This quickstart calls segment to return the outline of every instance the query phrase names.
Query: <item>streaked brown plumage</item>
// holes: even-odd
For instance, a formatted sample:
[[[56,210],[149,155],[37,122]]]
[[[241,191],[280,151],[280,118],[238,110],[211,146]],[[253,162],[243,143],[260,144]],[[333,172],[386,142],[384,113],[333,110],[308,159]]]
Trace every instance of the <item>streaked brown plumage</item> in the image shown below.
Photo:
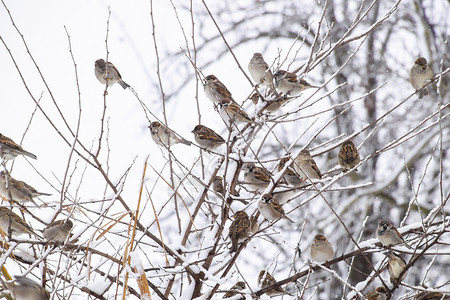
[[[106,84],[107,81],[109,86],[110,85],[114,85],[112,84],[118,83],[125,89],[129,87],[130,87],[127,83],[122,80],[122,77],[117,69],[111,62],[107,62],[107,63],[102,59],[98,59],[95,63],[95,73],[96,77],[102,84]]]
[[[312,157],[307,149],[301,151],[294,161],[294,169],[302,178],[307,179],[307,178],[312,179],[321,179],[322,177],[321,173],[316,163]]]
[[[395,284],[398,280],[402,281],[405,277],[407,273],[406,271],[400,278],[400,275],[406,266],[406,263],[404,259],[399,255],[391,251],[385,254],[388,258],[388,272],[390,276],[390,279],[391,283]]]
[[[360,160],[359,152],[354,144],[350,139],[342,144],[340,150],[338,154],[338,159],[339,163],[344,170],[343,169],[344,172],[349,170],[353,168],[357,165],[359,164]],[[357,171],[357,169],[354,170]]]
[[[230,298],[240,293],[238,292],[244,290],[246,286],[245,287],[245,282],[241,281],[238,281],[236,284],[231,287],[230,291],[226,292],[223,297],[224,299],[226,298]],[[243,300],[246,298],[243,296],[239,299]]]
[[[36,155],[23,149],[21,146],[16,143],[11,139],[5,136],[0,133],[0,155],[4,160],[8,160],[15,159],[18,155],[22,155],[27,156],[34,159],[37,159]]]
[[[377,287],[375,290],[368,294],[367,295],[365,298],[365,300],[386,300],[389,294],[386,288],[384,287]]]
[[[219,103],[219,107],[220,107],[219,111],[220,115],[226,122],[245,123],[252,122],[252,120],[244,110],[237,104],[228,98],[223,98]]]
[[[233,103],[234,101],[231,94],[231,93],[221,81],[214,75],[208,75],[205,79],[204,89],[205,93],[209,100],[210,100],[214,103],[217,104],[224,98],[229,98]]]
[[[295,171],[293,166],[294,164],[295,163],[291,163],[291,164],[286,170],[283,177],[287,184],[293,185],[294,187],[298,187],[302,186],[305,182],[305,180],[300,177]],[[280,171],[284,168],[286,163],[289,161],[289,157],[282,157],[278,165],[278,171]]]
[[[231,252],[235,252],[238,250],[238,246],[239,240],[243,239],[246,237],[250,230],[250,221],[249,217],[245,211],[237,211],[234,216],[234,220],[230,226],[229,229],[229,236],[231,240],[232,244],[232,247]]]
[[[32,202],[32,203],[36,204],[33,199],[33,198],[41,196],[50,196],[50,194],[39,192],[34,188],[22,181],[12,178],[9,173],[5,173],[3,170],[0,174],[0,196],[2,196],[6,199],[22,203]],[[10,194],[12,199],[8,199]]]
[[[221,136],[211,129],[203,125],[197,125],[192,131],[194,134],[196,142],[202,147],[207,149],[208,150],[213,150],[221,145],[225,143],[225,141]]]
[[[265,270],[261,270],[258,277],[258,285],[259,285],[261,289],[267,287],[276,283],[275,279],[270,273]],[[280,286],[276,286],[275,288],[265,293],[269,296],[272,296],[282,294],[286,293],[285,292]]]

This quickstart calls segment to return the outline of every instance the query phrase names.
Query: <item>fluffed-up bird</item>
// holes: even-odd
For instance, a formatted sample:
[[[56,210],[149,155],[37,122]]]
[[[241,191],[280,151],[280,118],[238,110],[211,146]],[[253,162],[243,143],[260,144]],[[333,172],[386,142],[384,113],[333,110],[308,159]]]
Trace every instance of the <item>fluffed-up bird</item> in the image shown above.
[[[168,128],[164,125],[157,121],[153,121],[149,126],[152,138],[157,144],[163,147],[168,147],[169,145],[171,146],[175,144],[181,143],[190,146],[191,142],[183,138],[178,136],[175,132]]]
[[[33,159],[37,159],[37,156],[34,154],[25,150],[19,145],[12,140],[12,139],[5,136],[0,133],[0,157],[4,159],[5,161],[15,159],[18,155],[22,155],[27,156]]]
[[[115,66],[110,62],[105,62],[104,59],[99,59],[95,61],[95,74],[97,79],[103,84],[107,84],[110,86],[116,83],[118,83],[125,89],[131,86],[127,84],[127,83],[123,81],[121,76],[119,72]]]
[[[24,203],[31,202],[37,205],[34,201],[33,198],[41,196],[50,196],[51,194],[39,192],[34,188],[22,181],[12,178],[8,172],[1,171],[0,174],[0,195],[6,199],[11,201],[15,201],[19,203]],[[9,195],[11,195],[11,200],[9,196]]]

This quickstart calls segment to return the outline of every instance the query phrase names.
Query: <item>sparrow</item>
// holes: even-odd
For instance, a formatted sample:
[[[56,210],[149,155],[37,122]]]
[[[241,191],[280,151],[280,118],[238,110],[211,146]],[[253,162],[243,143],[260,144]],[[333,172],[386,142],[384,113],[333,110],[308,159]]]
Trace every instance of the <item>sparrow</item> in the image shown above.
[[[279,91],[286,95],[293,96],[297,96],[304,90],[310,88],[318,88],[317,86],[313,86],[303,79],[299,79],[296,74],[282,70],[278,70],[274,75],[275,85]]]
[[[281,189],[275,189],[272,193],[273,198],[281,205],[282,205],[286,203],[293,198],[295,194],[294,190],[289,188],[290,189],[279,188]]]
[[[223,179],[221,176],[217,176],[214,178],[213,185],[213,191],[223,196],[225,196],[225,192],[223,184]],[[233,192],[231,192],[232,195],[237,197],[241,195],[236,191]]]
[[[226,87],[216,76],[212,75],[208,75],[205,79],[204,90],[207,97],[210,100],[215,104],[219,104],[220,102],[223,98],[227,98],[234,102],[231,93]]]
[[[445,295],[439,292],[422,292],[417,295],[416,295],[414,299],[419,300],[449,300],[450,298],[450,294],[446,293],[448,294]]]
[[[0,207],[0,227],[5,234],[9,235],[9,228],[11,224],[11,234],[16,236],[27,233],[37,236],[36,234],[27,223],[16,214],[6,207]]]
[[[252,188],[256,190],[260,190],[266,188],[269,184],[271,180],[271,176],[270,172],[266,169],[265,168],[256,166],[254,163],[245,163],[242,170],[243,170],[244,174],[244,179],[245,183],[249,185]]]
[[[39,192],[34,188],[22,181],[17,180],[12,178],[8,172],[0,171],[0,196],[1,196],[7,199],[21,203],[31,202],[37,205],[33,200],[34,197],[43,196],[50,196],[51,194]],[[8,199],[10,194],[11,194],[12,199]]]
[[[252,120],[244,110],[237,104],[228,98],[223,98],[219,103],[219,113],[223,119],[227,122],[234,121],[232,122],[241,123],[245,123],[252,122]]]
[[[231,252],[236,252],[238,249],[238,244],[239,240],[246,238],[251,228],[250,223],[250,219],[246,212],[244,211],[237,211],[234,215],[234,220],[230,226],[229,229],[229,236],[231,240],[232,244],[232,247]]]
[[[71,220],[67,219],[68,220],[61,220],[55,221],[49,224],[43,231],[43,235],[45,239],[45,240],[55,242],[64,242],[69,234],[73,226],[73,224]]]
[[[30,152],[24,150],[21,146],[17,144],[11,139],[5,136],[0,133],[0,157],[1,157],[5,160],[10,160],[15,159],[18,155],[22,155],[27,156],[33,159],[37,159],[37,156]]]
[[[307,179],[316,179],[318,180],[322,178],[321,172],[320,171],[317,165],[314,160],[311,156],[309,151],[307,150],[302,150],[296,158],[295,157],[294,164],[294,169],[302,178]]]
[[[257,93],[253,93],[249,98],[255,106],[256,104],[257,106],[258,100],[259,102],[260,97]]]
[[[271,194],[264,194],[258,202],[257,206],[259,211],[263,217],[269,220],[273,221],[282,218],[286,219],[293,223],[295,222],[286,216],[284,210],[277,200],[275,200]]]
[[[197,125],[192,131],[195,137],[196,142],[202,147],[207,149],[208,150],[213,150],[225,143],[225,141],[221,136],[211,129],[205,126],[201,125]]]
[[[312,259],[318,262],[323,263],[333,259],[334,255],[334,250],[332,246],[323,234],[319,234],[317,235],[316,235],[310,247],[310,255]]]
[[[405,244],[409,249],[413,248],[407,244],[400,233],[398,232],[397,228],[393,225],[391,221],[387,219],[383,219],[379,222],[376,234],[377,239],[381,242],[383,246],[388,246],[400,244]]]
[[[159,145],[165,147],[171,146],[175,144],[180,143],[190,146],[191,142],[186,140],[186,139],[180,137],[174,132],[170,129],[168,128],[164,125],[157,121],[155,121],[150,124],[148,128],[150,128],[152,139]]]
[[[255,216],[251,216],[250,219],[250,232],[253,234],[257,233],[257,232],[259,229],[258,218]]]
[[[301,178],[296,172],[293,167],[294,163],[291,163],[291,164],[286,170],[283,176],[283,177],[287,184],[291,185],[295,187],[299,187],[305,184],[305,179]],[[290,158],[288,157],[282,157],[278,165],[278,171],[280,171],[284,168],[286,163],[288,162]]]
[[[254,53],[254,54],[248,65],[248,69],[253,80],[258,84],[260,83],[274,90],[273,81],[273,75],[270,69],[268,64],[265,61],[261,53]]]
[[[386,288],[384,287],[377,287],[375,290],[368,294],[367,295],[365,298],[367,300],[386,300],[389,294]]]
[[[427,64],[427,60],[423,57],[419,57],[415,62],[413,66],[410,70],[409,80],[414,89],[417,91],[426,85],[430,81],[431,81],[434,75],[431,69]],[[429,95],[426,88],[419,92],[419,99],[422,99],[424,95]]]
[[[359,164],[360,160],[360,157],[357,149],[353,142],[350,139],[342,144],[338,155],[338,159],[339,163],[344,170],[343,171],[345,172]],[[357,171],[357,169],[354,170]]]
[[[242,281],[238,281],[236,284],[231,287],[230,291],[229,291],[224,294],[223,299],[228,298],[230,298],[234,296],[239,294],[239,291],[243,291],[245,288],[245,283]],[[245,297],[243,296],[239,299],[241,300],[245,300]]]
[[[129,85],[123,81],[121,76],[119,72],[115,66],[110,62],[106,62],[102,59],[99,59],[95,61],[95,74],[98,80],[103,84],[107,84],[110,86],[116,83],[118,83],[125,89],[131,86]]]
[[[12,294],[16,300],[46,300],[50,299],[50,295],[48,291],[43,287],[38,284],[32,280],[27,278],[24,276],[15,276],[15,282],[3,282],[7,288]]]
[[[262,289],[268,286],[275,284],[276,282],[275,278],[268,272],[265,270],[261,270],[258,277],[258,284],[260,287]],[[276,286],[275,288],[265,293],[269,296],[284,294],[285,292],[280,286]]]
[[[403,271],[406,266],[406,263],[403,258],[399,255],[391,251],[388,251],[390,252],[384,254],[388,257],[388,272],[390,276],[390,280],[392,284],[395,284],[398,280],[402,281],[405,277],[407,272],[404,273],[400,279],[399,280],[400,275]]]

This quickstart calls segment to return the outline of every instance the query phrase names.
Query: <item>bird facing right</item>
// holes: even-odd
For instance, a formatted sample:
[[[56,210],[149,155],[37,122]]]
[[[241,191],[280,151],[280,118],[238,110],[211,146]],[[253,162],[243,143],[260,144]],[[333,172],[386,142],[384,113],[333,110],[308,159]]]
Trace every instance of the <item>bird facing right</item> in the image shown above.
[[[225,141],[221,136],[211,129],[203,125],[197,125],[192,131],[195,137],[196,142],[202,147],[208,150],[213,150],[225,143]]]
[[[57,242],[61,243],[65,241],[71,230],[73,226],[73,224],[71,220],[67,219],[68,220],[61,220],[55,221],[50,224],[43,230],[43,234],[44,238],[48,241]]]
[[[32,280],[27,278],[24,276],[15,276],[15,282],[4,282],[4,283],[8,289],[12,294],[16,300],[49,300],[50,296],[49,292],[43,287],[37,283]]]
[[[234,285],[233,285],[229,291],[224,294],[223,299],[230,298],[234,296],[239,294],[239,292],[244,290],[245,288],[245,282],[241,281],[239,281]],[[242,294],[242,298],[241,296],[240,300],[245,300],[245,298]]]
[[[417,91],[425,86],[434,76],[434,75],[430,67],[427,63],[427,60],[423,57],[419,57],[415,62],[410,71],[410,75],[409,79],[412,86]],[[424,95],[428,95],[428,91],[426,87],[423,90],[419,91],[419,99],[422,99]]]
[[[310,250],[310,254],[312,259],[318,262],[323,263],[331,260],[334,256],[334,250],[332,246],[325,236],[321,234],[319,234],[315,236],[314,240],[311,245]]]
[[[36,155],[30,152],[24,150],[21,146],[16,143],[11,139],[5,136],[0,133],[0,158],[3,158],[5,161],[15,159],[18,155],[22,155],[27,156],[33,159],[37,159]]]
[[[339,163],[344,170],[343,169],[344,172],[349,170],[353,168],[357,165],[358,165],[360,161],[360,157],[357,149],[353,142],[350,139],[342,144],[338,155],[338,159]]]
[[[121,76],[119,72],[115,66],[110,62],[106,62],[102,59],[98,59],[95,63],[95,75],[98,80],[103,84],[114,85],[112,84],[118,83],[125,89],[129,87],[130,87],[127,83],[123,81]]]

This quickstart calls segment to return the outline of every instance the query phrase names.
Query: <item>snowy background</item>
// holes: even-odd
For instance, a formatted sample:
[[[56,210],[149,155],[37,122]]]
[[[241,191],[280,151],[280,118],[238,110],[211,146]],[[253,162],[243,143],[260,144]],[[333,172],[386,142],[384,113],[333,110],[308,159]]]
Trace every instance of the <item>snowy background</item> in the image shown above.
[[[383,249],[374,245],[375,229],[381,217],[389,217],[402,230],[419,250],[425,248],[423,236],[431,239],[441,232],[440,240],[410,268],[404,284],[394,291],[393,298],[407,299],[425,287],[448,292],[449,241],[447,213],[449,192],[449,98],[448,69],[449,3],[445,1],[375,1],[373,8],[366,2],[360,14],[360,1],[330,1],[321,22],[324,2],[260,1],[207,1],[208,7],[233,51],[232,56],[202,1],[192,1],[193,12],[191,16],[189,1],[3,1],[0,7],[0,83],[0,132],[38,156],[37,160],[20,157],[6,166],[14,178],[23,180],[40,191],[53,194],[37,200],[41,207],[29,206],[24,218],[37,231],[55,219],[71,218],[82,249],[57,247],[48,254],[41,244],[20,243],[14,251],[22,260],[2,255],[2,262],[11,275],[25,274],[38,282],[44,278],[52,299],[113,299],[122,297],[126,272],[130,272],[128,298],[138,299],[139,290],[133,268],[121,264],[127,259],[133,223],[123,203],[133,212],[137,209],[142,173],[148,156],[144,187],[139,209],[139,222],[171,250],[180,252],[181,264],[138,227],[134,240],[132,267],[140,257],[151,287],[152,300],[167,292],[168,299],[219,298],[239,279],[247,282],[246,297],[258,291],[257,278],[260,270],[267,269],[278,281],[308,269],[309,245],[317,233],[324,233],[334,246],[336,258],[357,249],[344,228],[345,223],[353,238],[369,248],[367,257],[377,270],[385,265]],[[205,187],[195,177],[207,185],[220,157],[203,152],[196,146],[177,145],[171,148],[174,172],[171,177],[167,151],[153,143],[148,129],[149,121],[167,118],[169,127],[185,138],[194,141],[191,130],[200,122],[227,138],[229,131],[203,92],[201,79],[214,73],[228,88],[250,115],[254,116],[263,105],[254,106],[248,99],[253,88],[244,73],[254,52],[261,52],[273,69],[295,69],[307,63],[319,24],[320,30],[311,65],[299,72],[307,81],[322,88],[305,92],[274,115],[258,117],[264,124],[251,141],[250,151],[241,159],[255,162],[255,153],[264,166],[275,174],[277,161],[291,146],[291,155],[307,145],[330,185],[323,195],[341,218],[336,217],[315,190],[297,190],[294,196],[284,207],[295,224],[281,220],[272,225],[259,216],[260,230],[232,262],[229,250],[228,228],[234,211],[244,209],[251,215],[260,196],[241,187],[241,196],[249,205],[234,200],[229,211],[223,208],[223,200],[210,191],[202,204],[189,237],[182,246],[184,233]],[[285,299],[346,299],[353,288],[344,287],[344,281],[365,295],[381,283],[364,258],[357,256],[331,265],[333,272],[322,270],[283,286],[289,293]],[[436,92],[419,101],[408,81],[409,70],[418,56],[426,56],[436,74],[445,72]],[[109,87],[107,96],[94,74],[94,61],[108,54],[108,58],[150,111],[144,110],[134,93],[117,85]],[[340,144],[352,135],[362,157],[367,159],[357,170],[345,176],[339,172],[336,157]],[[326,52],[368,8],[368,13],[350,33],[349,37],[363,36],[332,51]],[[227,158],[218,173],[231,181],[237,164]],[[380,27],[370,31],[370,26],[385,17],[393,9]],[[8,14],[7,8],[27,44],[29,53]],[[70,152],[78,129],[78,142],[74,147],[83,156]],[[97,153],[102,128],[101,149],[96,160],[87,153]],[[397,246],[408,259],[414,256],[405,247]],[[204,277],[194,278],[186,273],[201,271]],[[187,57],[191,58],[201,73],[196,73]],[[386,113],[377,126],[367,126]],[[209,295],[216,284],[220,284],[217,294]],[[387,271],[380,276],[390,286]],[[172,183],[178,188],[175,205]],[[161,87],[157,75],[158,64],[160,68]],[[105,43],[110,13],[107,47]],[[211,267],[203,265],[211,257]],[[155,210],[160,224],[155,223]]]

